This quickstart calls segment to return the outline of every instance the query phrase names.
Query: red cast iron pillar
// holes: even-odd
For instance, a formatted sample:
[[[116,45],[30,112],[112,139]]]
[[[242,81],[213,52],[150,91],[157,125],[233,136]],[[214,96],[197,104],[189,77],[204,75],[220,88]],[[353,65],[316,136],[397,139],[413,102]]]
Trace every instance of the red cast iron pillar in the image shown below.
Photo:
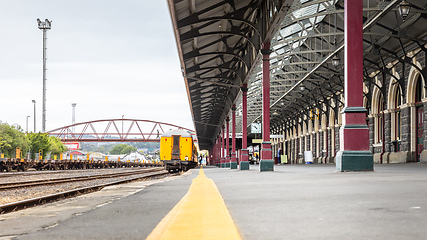
[[[263,107],[262,122],[262,133],[263,141],[261,145],[260,160],[260,171],[274,171],[274,162],[272,156],[271,144],[270,139],[270,61],[269,56],[271,52],[269,42],[264,42],[261,51],[262,55],[262,67],[263,71],[262,90],[262,103]]]
[[[240,170],[248,170],[249,168],[249,161],[248,163],[249,157],[249,152],[247,148],[247,93],[248,89],[246,84],[245,84],[241,86],[242,94],[242,145],[240,163]]]
[[[214,146],[214,149],[211,159],[213,159],[213,164],[217,166],[221,166],[219,165],[220,157],[220,146],[219,148],[220,140],[220,136],[218,135],[216,142]]]
[[[225,137],[224,139],[225,132],[224,131],[224,126],[222,126],[222,132],[221,147],[221,155],[220,166],[221,168],[225,167],[225,157],[224,150],[225,152],[224,141]]]
[[[336,169],[339,171],[373,171],[373,156],[369,149],[369,130],[366,124],[366,110],[363,106],[363,0],[345,0],[345,72],[344,87],[345,107],[342,111],[343,124],[340,129],[340,150],[337,154],[336,159]]]
[[[229,144],[229,122],[230,120],[228,116],[226,119],[226,141],[225,158],[225,168],[230,168],[230,161]]]
[[[218,140],[216,148],[217,157],[216,158],[216,164],[219,168],[221,165],[220,166],[221,162],[221,135],[219,132],[218,139]]]
[[[237,169],[237,165],[236,150],[236,113],[235,115],[236,110],[236,106],[234,104],[232,107],[232,150],[231,155],[230,168],[233,169]]]

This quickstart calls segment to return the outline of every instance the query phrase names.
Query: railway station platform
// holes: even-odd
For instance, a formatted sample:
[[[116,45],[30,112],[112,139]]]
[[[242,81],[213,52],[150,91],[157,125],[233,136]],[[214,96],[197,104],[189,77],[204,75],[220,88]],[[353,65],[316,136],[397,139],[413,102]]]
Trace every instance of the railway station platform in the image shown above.
[[[146,239],[166,216],[172,212],[180,212],[174,207],[187,203],[194,204],[201,199],[188,197],[189,195],[200,196],[205,188],[193,188],[195,183],[202,184],[214,183],[223,199],[233,222],[220,226],[215,223],[208,227],[219,234],[215,237],[201,233],[202,229],[192,226],[192,231],[199,232],[198,239],[231,239],[225,235],[230,227],[238,230],[237,238],[246,239],[424,239],[427,233],[427,164],[391,164],[375,165],[373,172],[335,172],[335,165],[285,165],[275,166],[275,172],[259,172],[257,165],[246,171],[206,167],[191,170],[183,175],[145,182],[136,182],[118,186],[108,187],[101,191],[0,216],[0,239]],[[212,209],[213,202],[208,204],[197,204],[199,209],[188,215],[189,209],[182,211],[189,221],[199,212],[204,222],[214,220],[219,216]],[[179,227],[172,231],[174,237],[168,239],[193,239],[188,236],[182,236],[180,230],[190,226],[181,223]]]

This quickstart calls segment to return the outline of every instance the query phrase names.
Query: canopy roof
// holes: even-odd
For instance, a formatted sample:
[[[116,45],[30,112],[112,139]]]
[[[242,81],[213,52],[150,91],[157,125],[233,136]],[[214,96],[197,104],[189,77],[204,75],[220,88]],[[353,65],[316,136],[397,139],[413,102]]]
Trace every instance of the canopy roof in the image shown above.
[[[201,149],[208,149],[213,145],[227,118],[230,114],[232,106],[236,104],[238,113],[241,111],[240,88],[243,84],[248,84],[248,124],[261,121],[262,103],[261,85],[262,75],[260,50],[263,42],[271,42],[270,83],[271,130],[278,130],[296,118],[304,115],[308,116],[311,109],[323,110],[325,106],[338,109],[343,103],[339,96],[343,89],[344,0],[272,0],[268,1],[244,0],[187,0],[177,1],[168,0],[183,73],[194,122]],[[409,15],[404,20],[397,10],[401,0],[384,1],[380,0],[364,0],[364,52],[365,84],[372,84],[373,73],[389,64],[395,64],[399,61],[409,61],[404,57],[407,52],[421,47],[424,52],[427,38],[427,4],[425,0],[407,0],[411,7]],[[340,59],[338,67],[332,65],[332,58]],[[237,132],[241,132],[241,120],[238,114]],[[329,104],[331,98],[335,99],[336,105]],[[370,93],[366,92],[368,99]]]
[[[234,1],[224,0],[190,0],[176,1],[168,0],[183,73],[185,80],[195,127],[201,149],[208,149],[212,146],[240,92],[240,86],[248,81],[260,59],[259,52],[263,42],[270,41],[286,14],[293,0],[260,1],[256,0],[238,0]]]

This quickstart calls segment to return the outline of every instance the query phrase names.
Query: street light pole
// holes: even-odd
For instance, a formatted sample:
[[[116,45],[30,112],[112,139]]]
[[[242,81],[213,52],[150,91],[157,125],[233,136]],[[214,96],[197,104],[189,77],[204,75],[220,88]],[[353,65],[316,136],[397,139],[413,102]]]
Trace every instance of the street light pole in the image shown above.
[[[122,115],[122,139],[123,137],[123,123],[124,115]]]
[[[74,126],[75,122],[75,111],[76,103],[72,103],[71,106],[72,104],[72,123]],[[73,125],[73,133],[75,133],[75,128]]]
[[[31,116],[27,116],[26,119],[26,133],[28,133],[28,118]]]
[[[39,19],[37,19],[38,23],[38,28],[43,31],[43,96],[42,115],[42,132],[45,132],[46,128],[46,69],[46,53],[47,47],[46,49],[47,30],[51,30],[51,23],[52,22],[47,19],[43,22]]]
[[[34,105],[34,133],[36,133],[36,102],[37,101],[33,100],[32,101]]]

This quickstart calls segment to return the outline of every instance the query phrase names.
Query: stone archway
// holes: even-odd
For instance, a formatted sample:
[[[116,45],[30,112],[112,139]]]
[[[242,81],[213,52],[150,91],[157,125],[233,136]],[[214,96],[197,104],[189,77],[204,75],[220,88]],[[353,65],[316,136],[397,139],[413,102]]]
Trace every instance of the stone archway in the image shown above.
[[[336,132],[335,128],[336,122],[335,113],[333,109],[331,107],[329,115],[329,127],[328,125],[329,131],[328,129],[329,135],[328,144],[330,144],[329,153],[328,160],[327,158],[328,163],[334,163],[335,161],[335,153],[337,152],[336,145]]]
[[[391,141],[401,140],[401,133],[400,135],[401,130],[400,128],[401,126],[400,109],[402,102],[402,90],[400,86],[396,82],[394,77],[391,77],[390,80],[387,100],[388,108],[391,114],[390,122],[390,137]],[[397,78],[399,79],[401,77],[396,73],[392,74]]]
[[[374,133],[373,144],[379,144],[379,142],[382,142],[382,138],[380,136],[381,129],[382,125],[381,120],[382,115],[382,110],[380,105],[382,101],[382,98],[380,90],[376,87],[374,87],[372,97],[371,107],[373,119],[373,129]]]
[[[393,68],[393,76],[390,77],[388,89],[387,102],[388,107],[386,115],[389,121],[386,120],[386,142],[389,142],[390,144],[386,146],[386,150],[385,157],[389,163],[397,163],[407,161],[399,161],[401,153],[401,124],[402,120],[401,115],[401,107],[403,99],[402,96],[402,88],[395,79],[400,79],[399,74]]]
[[[424,82],[421,74],[415,67],[411,67],[410,72],[408,77],[406,102],[405,107],[407,108],[403,111],[403,115],[410,119],[403,123],[402,130],[405,134],[407,132],[411,133],[405,138],[402,137],[402,150],[408,149],[408,153],[406,158],[406,162],[410,162],[427,161],[427,153],[424,149],[427,144],[424,144],[425,134],[424,119],[425,115],[424,110],[425,95],[424,86]],[[416,62],[416,65],[421,68],[420,62]],[[403,149],[405,145],[406,149]]]

